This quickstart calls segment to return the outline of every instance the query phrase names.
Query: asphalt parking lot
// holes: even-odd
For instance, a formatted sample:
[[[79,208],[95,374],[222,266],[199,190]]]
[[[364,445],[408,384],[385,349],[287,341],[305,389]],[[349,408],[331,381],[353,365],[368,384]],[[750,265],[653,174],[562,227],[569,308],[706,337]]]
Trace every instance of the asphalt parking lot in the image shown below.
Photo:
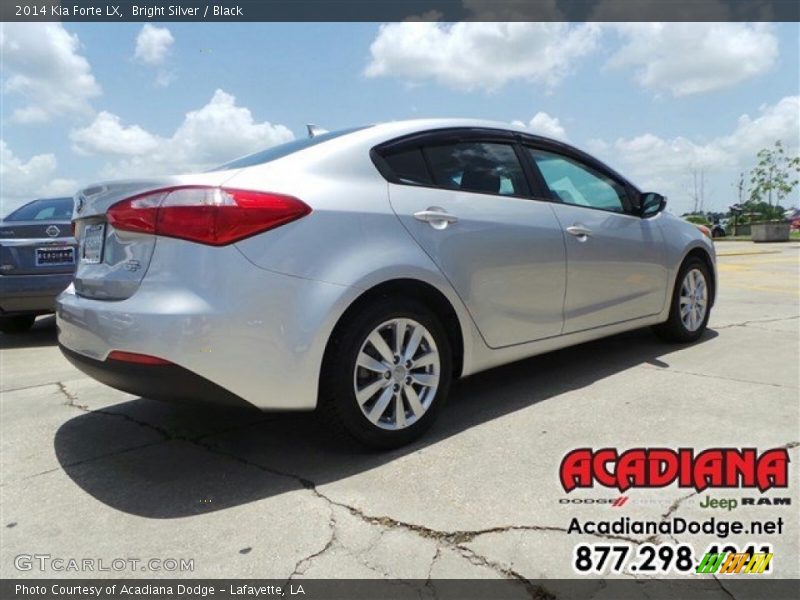
[[[396,578],[572,577],[571,554],[575,543],[602,539],[565,533],[571,517],[598,518],[616,509],[631,517],[660,519],[665,515],[706,516],[699,506],[703,496],[672,487],[657,491],[630,490],[625,508],[559,503],[566,495],[558,484],[558,465],[566,452],[577,447],[788,447],[791,456],[790,489],[767,494],[798,498],[797,464],[800,459],[799,244],[759,245],[729,241],[718,244],[720,291],[706,336],[694,346],[663,345],[647,329],[542,356],[480,374],[457,384],[437,427],[417,445],[377,455],[330,437],[310,415],[269,415],[173,406],[120,393],[84,377],[64,360],[56,346],[53,317],[43,318],[29,335],[0,337],[2,378],[0,572],[3,577],[159,577],[175,573],[136,571],[85,573],[16,569],[15,556],[36,553],[68,558],[193,558],[191,577],[310,577]],[[799,577],[800,529],[796,507],[738,507],[735,519],[784,517],[784,535],[772,537],[776,575]],[[614,491],[574,492],[571,497],[614,497]],[[699,550],[710,538],[684,538]],[[715,495],[737,497],[743,493],[731,491]]]

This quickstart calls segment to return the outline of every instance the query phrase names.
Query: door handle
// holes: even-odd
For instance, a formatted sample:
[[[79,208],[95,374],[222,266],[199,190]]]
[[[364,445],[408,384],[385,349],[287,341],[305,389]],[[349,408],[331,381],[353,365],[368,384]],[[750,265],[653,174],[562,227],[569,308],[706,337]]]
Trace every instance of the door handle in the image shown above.
[[[574,225],[566,228],[567,232],[579,238],[579,240],[584,240],[593,233],[589,228],[579,224]]]
[[[414,213],[414,218],[420,221],[426,222],[436,229],[442,229],[446,228],[448,224],[457,222],[458,218],[439,207],[429,207],[428,209]]]

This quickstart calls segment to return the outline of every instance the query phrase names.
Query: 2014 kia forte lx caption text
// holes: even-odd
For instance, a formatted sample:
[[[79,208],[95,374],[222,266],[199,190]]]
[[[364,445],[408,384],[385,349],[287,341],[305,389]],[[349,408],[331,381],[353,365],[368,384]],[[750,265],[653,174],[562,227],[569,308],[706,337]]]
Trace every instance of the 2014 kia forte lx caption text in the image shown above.
[[[322,410],[331,423],[368,445],[385,448],[406,444],[427,430],[443,407],[452,379],[547,351],[649,325],[670,341],[691,342],[702,336],[714,301],[716,276],[714,246],[696,227],[664,212],[665,198],[655,193],[644,193],[594,158],[570,146],[500,124],[465,119],[397,122],[315,135],[241,158],[207,173],[96,184],[77,193],[74,219],[80,255],[73,284],[58,299],[57,320],[62,351],[77,367],[109,386],[151,398],[189,402],[208,401],[254,406],[267,410]]]

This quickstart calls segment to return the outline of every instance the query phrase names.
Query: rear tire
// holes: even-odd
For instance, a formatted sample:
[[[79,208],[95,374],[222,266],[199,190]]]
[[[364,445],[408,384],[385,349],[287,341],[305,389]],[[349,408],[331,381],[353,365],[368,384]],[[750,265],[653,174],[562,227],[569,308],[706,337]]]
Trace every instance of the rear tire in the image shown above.
[[[653,327],[654,332],[661,338],[668,342],[685,343],[690,343],[699,339],[705,331],[710,314],[710,303],[712,296],[712,280],[710,271],[705,262],[696,257],[690,257],[683,264],[677,276],[672,296],[669,318],[666,322]]]
[[[23,333],[29,330],[33,325],[35,321],[35,315],[17,315],[15,316],[10,316],[0,317],[0,332],[8,334],[14,334]]]
[[[403,446],[418,438],[430,428],[444,405],[452,379],[452,354],[447,335],[438,318],[423,304],[411,298],[384,298],[365,308],[356,312],[338,327],[327,351],[321,379],[319,410],[327,426],[348,434],[363,444],[381,450]]]

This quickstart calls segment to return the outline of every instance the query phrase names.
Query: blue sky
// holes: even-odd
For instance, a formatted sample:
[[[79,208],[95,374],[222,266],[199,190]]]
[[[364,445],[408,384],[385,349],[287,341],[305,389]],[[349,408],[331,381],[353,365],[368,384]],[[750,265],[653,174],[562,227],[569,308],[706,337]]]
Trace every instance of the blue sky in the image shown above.
[[[533,131],[558,136],[597,155],[644,187],[668,193],[673,213],[693,207],[693,173],[705,174],[705,209],[722,209],[734,201],[736,174],[751,167],[756,150],[779,138],[795,153],[799,145],[800,37],[797,24],[636,24],[618,25],[472,23],[453,26],[433,23],[375,24],[81,24],[3,24],[2,47],[2,213],[35,196],[67,193],[94,180],[122,176],[152,175],[154,171],[204,168],[247,152],[305,134],[305,123],[314,122],[330,129],[399,118],[465,116],[527,123]]]

